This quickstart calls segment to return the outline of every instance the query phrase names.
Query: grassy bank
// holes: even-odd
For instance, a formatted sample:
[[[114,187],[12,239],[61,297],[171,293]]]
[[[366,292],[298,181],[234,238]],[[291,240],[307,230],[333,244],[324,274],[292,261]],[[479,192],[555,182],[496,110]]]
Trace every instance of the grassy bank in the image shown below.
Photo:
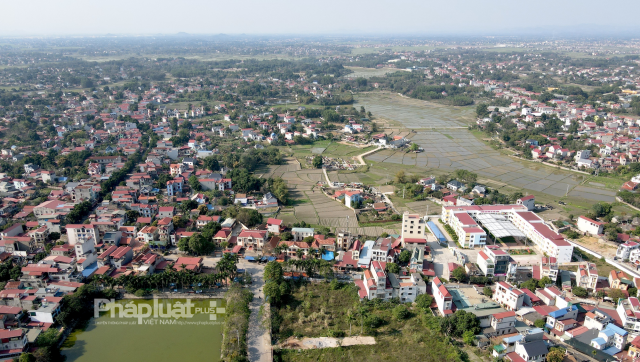
[[[428,327],[429,316],[417,308],[411,308],[406,318],[400,320],[394,315],[393,311],[397,304],[392,302],[360,302],[353,284],[343,285],[336,283],[314,283],[296,287],[279,308],[274,308],[272,316],[274,321],[274,337],[280,342],[291,336],[306,337],[363,335],[374,336],[376,340],[376,345],[367,345],[309,350],[276,350],[274,361],[426,361],[452,362],[466,360],[466,355],[445,336]]]
[[[226,303],[226,314],[223,329],[222,357],[224,361],[233,361],[235,362],[248,361],[247,350],[247,334],[250,312],[249,305],[254,295],[247,289],[243,288],[238,284],[234,284],[225,295]]]

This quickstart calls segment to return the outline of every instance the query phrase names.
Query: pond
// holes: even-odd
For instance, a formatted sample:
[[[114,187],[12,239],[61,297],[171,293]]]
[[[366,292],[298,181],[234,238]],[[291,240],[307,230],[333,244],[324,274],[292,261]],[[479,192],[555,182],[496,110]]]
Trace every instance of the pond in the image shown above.
[[[123,300],[102,305],[99,318],[92,318],[84,328],[75,330],[63,344],[62,353],[67,357],[66,362],[149,361],[219,361],[222,342],[222,323],[224,316],[224,299],[157,299],[155,300]]]

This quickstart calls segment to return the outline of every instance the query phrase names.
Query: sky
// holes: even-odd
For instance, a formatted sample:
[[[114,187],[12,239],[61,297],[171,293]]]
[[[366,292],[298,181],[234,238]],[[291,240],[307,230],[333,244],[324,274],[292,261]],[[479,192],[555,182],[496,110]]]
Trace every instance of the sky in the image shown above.
[[[365,35],[469,35],[570,34],[624,34],[630,36],[640,36],[640,28],[636,18],[640,10],[640,0],[537,0],[533,1],[513,0],[392,0],[322,0],[318,1],[284,0],[230,0],[224,1],[208,0],[111,0],[107,1],[83,0],[1,0],[0,8],[3,15],[0,24],[0,36],[19,36],[100,35],[111,34],[136,35],[175,34],[181,32],[192,34],[301,34],[320,35],[324,34]]]

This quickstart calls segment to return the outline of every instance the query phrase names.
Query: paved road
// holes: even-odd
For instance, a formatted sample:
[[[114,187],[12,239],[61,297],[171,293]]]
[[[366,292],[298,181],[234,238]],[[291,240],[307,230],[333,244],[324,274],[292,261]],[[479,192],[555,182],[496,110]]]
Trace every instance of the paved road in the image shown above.
[[[437,241],[428,241],[428,245],[430,248],[434,258],[434,270],[437,277],[443,277],[448,280],[450,276],[448,266],[447,268],[447,263],[452,262],[457,262],[455,258],[449,249],[440,245]]]
[[[239,268],[243,268],[253,276],[253,282],[250,286],[250,290],[254,293],[254,298],[250,305],[251,313],[247,337],[248,341],[248,352],[249,360],[253,362],[272,362],[271,347],[271,341],[268,329],[263,327],[261,321],[259,313],[261,304],[262,306],[265,298],[261,288],[264,286],[263,277],[264,266],[254,263],[249,263],[244,261],[240,261]]]

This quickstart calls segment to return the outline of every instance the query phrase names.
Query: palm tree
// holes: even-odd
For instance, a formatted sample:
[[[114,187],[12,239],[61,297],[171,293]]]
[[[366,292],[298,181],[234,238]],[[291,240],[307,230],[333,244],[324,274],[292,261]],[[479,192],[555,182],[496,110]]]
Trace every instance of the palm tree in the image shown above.
[[[300,259],[302,259],[302,257],[304,254],[304,253],[301,249],[297,249],[299,250],[296,250],[296,256]]]
[[[352,323],[357,320],[356,315],[351,311],[353,310],[349,310],[346,316],[346,319],[349,324],[349,333],[350,337],[352,335],[351,331]]]

